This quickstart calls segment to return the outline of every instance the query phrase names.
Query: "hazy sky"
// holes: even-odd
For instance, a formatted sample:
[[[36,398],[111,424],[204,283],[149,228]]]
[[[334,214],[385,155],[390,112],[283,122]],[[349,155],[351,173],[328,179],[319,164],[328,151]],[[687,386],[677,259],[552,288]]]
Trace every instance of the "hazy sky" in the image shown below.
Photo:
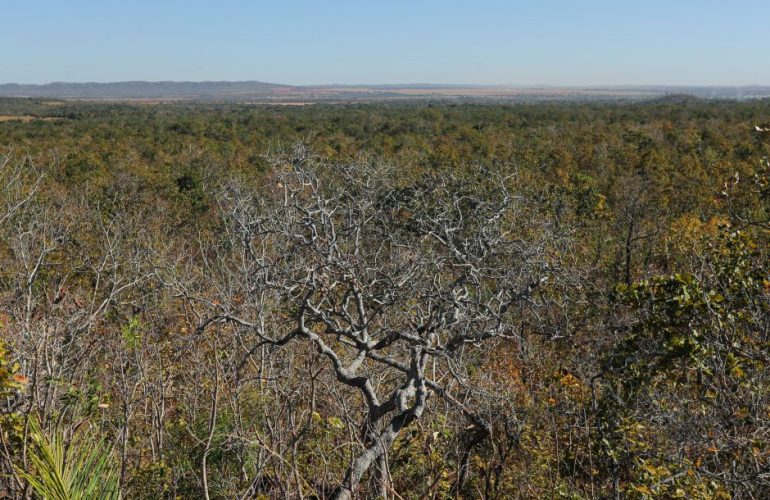
[[[435,0],[387,1],[290,0],[262,1],[230,0],[0,0],[0,82],[39,83],[58,81],[187,80],[256,80],[294,84],[329,83],[449,83],[582,85],[591,84],[770,84],[770,0],[589,0],[469,1]]]

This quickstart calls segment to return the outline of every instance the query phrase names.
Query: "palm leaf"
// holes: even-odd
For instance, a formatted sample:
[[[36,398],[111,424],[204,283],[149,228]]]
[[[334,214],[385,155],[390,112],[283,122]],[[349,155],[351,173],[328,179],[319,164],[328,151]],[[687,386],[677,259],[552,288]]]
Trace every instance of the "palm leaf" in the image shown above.
[[[83,500],[96,498],[110,500],[120,498],[118,468],[112,460],[112,449],[103,440],[94,438],[91,434],[77,434],[67,447],[61,431],[55,431],[48,436],[41,428],[36,419],[30,419],[31,434],[34,445],[31,449],[30,456],[31,470],[18,470],[19,474],[28,482],[37,496],[50,500]]]

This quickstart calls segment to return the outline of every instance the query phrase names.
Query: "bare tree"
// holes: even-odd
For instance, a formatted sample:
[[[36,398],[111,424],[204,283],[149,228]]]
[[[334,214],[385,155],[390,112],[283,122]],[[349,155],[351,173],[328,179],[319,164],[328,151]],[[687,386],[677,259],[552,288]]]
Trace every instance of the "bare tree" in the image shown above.
[[[224,300],[208,301],[208,312],[200,315],[199,328],[226,321],[254,334],[255,343],[248,355],[265,345],[284,346],[300,341],[309,342],[331,367],[337,382],[359,394],[364,410],[358,421],[359,443],[350,449],[348,469],[333,496],[348,499],[356,493],[367,471],[373,470],[378,495],[391,497],[388,452],[401,431],[424,414],[431,393],[465,414],[478,436],[488,435],[488,423],[465,402],[476,390],[469,383],[467,354],[492,348],[497,342],[519,338],[526,313],[546,297],[540,290],[559,272],[552,264],[558,258],[555,232],[532,201],[509,191],[514,179],[486,173],[473,183],[449,176],[405,180],[393,167],[364,162],[356,165],[332,166],[317,162],[302,148],[296,148],[291,155],[278,160],[270,183],[253,192],[232,184],[224,196],[230,233],[240,249],[230,264],[241,285],[237,294],[229,290]]]
[[[13,272],[2,275],[3,309],[8,316],[7,338],[19,363],[20,371],[28,376],[28,382],[19,397],[16,411],[26,417],[35,412],[47,428],[69,422],[68,436],[88,420],[87,409],[80,403],[89,389],[89,372],[98,365],[111,340],[104,335],[106,317],[125,308],[130,310],[130,293],[150,275],[142,270],[144,263],[140,232],[119,215],[107,216],[85,196],[74,201],[51,196],[44,198],[35,195],[43,176],[26,157],[9,168],[8,160],[0,164],[12,182],[4,187],[0,203],[5,207],[0,235],[6,245],[4,258]],[[13,454],[26,467],[28,440],[23,439]]]

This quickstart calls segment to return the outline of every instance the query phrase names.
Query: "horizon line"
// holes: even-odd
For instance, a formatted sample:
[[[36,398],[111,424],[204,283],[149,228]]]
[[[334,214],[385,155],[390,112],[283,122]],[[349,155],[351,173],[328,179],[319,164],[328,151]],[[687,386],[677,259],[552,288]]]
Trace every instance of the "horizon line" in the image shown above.
[[[59,80],[42,83],[25,83],[12,81],[0,82],[0,86],[12,85],[41,87],[59,84],[78,85],[92,84],[97,85],[103,85],[133,83],[144,83],[148,84],[171,83],[179,84],[186,83],[200,84],[225,83],[256,83],[270,85],[292,87],[476,87],[499,88],[584,88],[658,88],[662,87],[685,88],[691,87],[724,88],[770,87],[770,83],[730,84],[686,83],[618,83],[564,84],[543,83],[531,84],[503,83],[443,83],[419,82],[348,83],[337,82],[303,84],[283,83],[252,79],[247,80],[121,80],[99,81],[94,80],[68,81]]]

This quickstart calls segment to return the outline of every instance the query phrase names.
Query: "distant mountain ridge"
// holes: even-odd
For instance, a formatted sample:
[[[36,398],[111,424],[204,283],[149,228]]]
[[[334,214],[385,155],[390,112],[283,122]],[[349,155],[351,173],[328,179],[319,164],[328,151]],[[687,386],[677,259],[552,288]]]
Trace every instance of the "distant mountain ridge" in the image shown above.
[[[234,98],[243,97],[250,98],[266,97],[291,91],[292,86],[255,81],[205,81],[201,82],[181,81],[161,81],[157,82],[137,81],[99,83],[91,82],[77,83],[57,82],[39,85],[29,84],[0,84],[0,97],[45,97],[83,99],[143,99],[166,98]]]
[[[0,85],[0,97],[18,97],[93,100],[234,100],[285,103],[337,102],[400,99],[463,99],[505,101],[524,101],[648,100],[673,95],[686,95],[707,99],[732,99],[741,100],[770,97],[770,86],[636,86],[516,86],[460,84],[428,84],[422,83],[366,85],[322,85],[300,86],[254,81],[126,81],[124,82],[98,83],[91,82],[79,83],[57,82],[39,85],[9,83]]]

